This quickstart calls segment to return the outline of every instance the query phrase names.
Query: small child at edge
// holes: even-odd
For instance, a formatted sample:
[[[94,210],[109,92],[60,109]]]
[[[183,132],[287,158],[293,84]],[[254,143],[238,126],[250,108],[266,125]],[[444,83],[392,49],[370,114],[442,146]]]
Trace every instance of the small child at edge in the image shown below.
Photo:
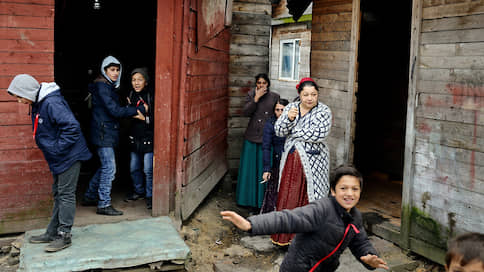
[[[445,268],[447,272],[484,272],[484,234],[476,233],[466,233],[455,238],[449,243],[448,251],[445,257]]]

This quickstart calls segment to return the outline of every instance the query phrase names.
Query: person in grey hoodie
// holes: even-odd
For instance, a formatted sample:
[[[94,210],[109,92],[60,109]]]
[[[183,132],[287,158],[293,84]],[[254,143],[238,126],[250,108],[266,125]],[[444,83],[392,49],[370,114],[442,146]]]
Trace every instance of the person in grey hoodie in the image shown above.
[[[101,74],[89,87],[92,97],[92,113],[90,137],[91,142],[95,147],[101,163],[101,167],[97,171],[90,181],[88,189],[85,194],[81,204],[85,206],[92,206],[97,205],[97,214],[112,216],[118,216],[123,214],[123,212],[115,209],[111,203],[111,196],[112,182],[115,177],[116,168],[115,155],[115,149],[119,142],[119,118],[130,117],[145,120],[144,114],[148,111],[148,104],[143,104],[136,106],[128,106],[124,107],[120,105],[117,91],[120,85],[120,81],[122,69],[121,64],[117,59],[112,56],[108,56],[103,61],[101,67]]]
[[[91,154],[88,149],[79,124],[62,95],[59,87],[55,82],[39,84],[32,76],[25,74],[19,74],[12,80],[7,90],[9,94],[17,98],[17,102],[31,105],[32,109],[33,138],[44,156],[53,175],[53,190],[54,204],[52,217],[45,233],[41,235],[29,237],[29,243],[50,243],[45,249],[48,253],[58,251],[71,246],[71,229],[74,221],[76,204],[76,197],[75,193],[81,165],[80,161],[85,161],[91,158]]]

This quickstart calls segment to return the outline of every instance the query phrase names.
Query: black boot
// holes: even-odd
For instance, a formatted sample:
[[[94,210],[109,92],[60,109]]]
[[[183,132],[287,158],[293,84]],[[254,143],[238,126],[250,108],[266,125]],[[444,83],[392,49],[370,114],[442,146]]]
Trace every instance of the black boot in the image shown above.
[[[132,193],[128,195],[127,196],[124,200],[126,202],[136,201],[137,200],[144,199],[144,195],[142,194]]]
[[[84,206],[97,206],[98,202],[96,199],[91,199],[84,196],[81,201],[81,205]]]
[[[29,242],[31,243],[35,243],[33,244],[42,243],[49,243],[55,240],[56,237],[54,236],[52,236],[46,233],[43,234],[29,237]]]
[[[151,210],[152,208],[152,199],[153,198],[150,197],[146,198],[146,203],[147,209]]]
[[[51,242],[45,249],[46,252],[56,252],[66,248],[72,245],[71,238],[71,233],[61,232],[59,232],[59,234],[54,241]]]
[[[97,208],[97,209],[96,213],[98,214],[112,216],[118,216],[123,215],[123,212],[117,210],[111,205],[103,208]]]

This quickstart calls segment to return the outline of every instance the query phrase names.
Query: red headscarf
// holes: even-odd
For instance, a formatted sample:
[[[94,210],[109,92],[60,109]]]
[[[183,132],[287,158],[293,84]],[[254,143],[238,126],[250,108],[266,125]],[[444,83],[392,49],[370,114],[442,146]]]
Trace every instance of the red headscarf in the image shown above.
[[[313,79],[309,77],[304,77],[306,78],[302,78],[298,84],[296,85],[296,89],[298,90],[300,85],[305,82],[310,81],[316,84],[316,83]]]

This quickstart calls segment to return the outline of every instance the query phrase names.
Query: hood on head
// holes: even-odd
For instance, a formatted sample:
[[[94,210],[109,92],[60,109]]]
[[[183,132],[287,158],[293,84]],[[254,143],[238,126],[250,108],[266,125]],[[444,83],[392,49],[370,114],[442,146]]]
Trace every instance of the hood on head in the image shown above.
[[[29,100],[33,102],[36,102],[40,87],[40,85],[36,79],[31,76],[27,74],[20,74],[15,76],[8,87],[7,91],[15,95]]]
[[[120,84],[121,77],[122,73],[122,67],[120,62],[116,58],[112,56],[107,56],[103,61],[101,67],[101,72],[104,77],[110,82],[114,84],[116,88],[119,88]],[[110,78],[107,75],[105,71],[105,68],[109,66],[109,64],[113,64],[112,63],[119,65],[120,69],[120,73],[118,79],[114,82],[112,82]]]

